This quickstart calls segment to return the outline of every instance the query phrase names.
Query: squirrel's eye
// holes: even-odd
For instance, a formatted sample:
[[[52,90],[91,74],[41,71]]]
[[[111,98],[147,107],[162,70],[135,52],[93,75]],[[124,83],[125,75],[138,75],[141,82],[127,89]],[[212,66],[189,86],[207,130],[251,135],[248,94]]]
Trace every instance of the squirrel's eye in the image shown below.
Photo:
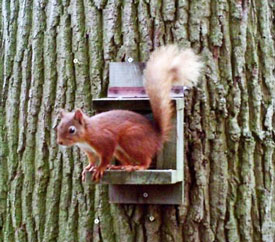
[[[69,128],[69,132],[70,134],[74,134],[76,132],[76,128],[74,126],[70,126]]]

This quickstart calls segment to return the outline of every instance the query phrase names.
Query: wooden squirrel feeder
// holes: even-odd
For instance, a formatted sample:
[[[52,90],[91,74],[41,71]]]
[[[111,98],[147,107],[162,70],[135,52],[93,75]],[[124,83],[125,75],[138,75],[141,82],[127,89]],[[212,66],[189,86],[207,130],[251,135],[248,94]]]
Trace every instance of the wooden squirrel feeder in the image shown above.
[[[184,106],[183,91],[183,87],[173,87],[171,94],[172,101],[175,108],[175,112],[172,120],[173,126],[171,133],[170,140],[164,144],[162,151],[156,157],[152,165],[148,170],[128,172],[121,170],[106,170],[100,182],[102,184],[109,184],[109,199],[111,203],[132,204],[183,204],[184,192],[184,187],[183,183],[184,177],[184,155],[183,151],[184,147],[183,143],[184,139],[183,124]],[[110,78],[107,98],[93,99],[93,108],[98,113],[115,109],[120,109],[131,110],[142,114],[152,119],[152,113],[148,96],[146,94],[143,85],[143,80],[142,73],[145,65],[141,63],[129,62],[114,62],[110,64]],[[91,180],[89,175],[86,180]]]

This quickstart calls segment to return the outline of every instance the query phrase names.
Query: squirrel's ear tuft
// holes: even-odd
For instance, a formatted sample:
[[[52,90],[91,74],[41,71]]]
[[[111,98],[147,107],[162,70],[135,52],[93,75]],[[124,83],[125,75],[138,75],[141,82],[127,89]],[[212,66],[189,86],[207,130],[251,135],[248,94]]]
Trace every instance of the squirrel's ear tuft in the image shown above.
[[[83,124],[83,111],[82,113],[81,109],[76,109],[74,116],[75,121],[76,120],[81,124]]]
[[[60,119],[61,117],[62,119],[65,115],[66,111],[64,109],[60,109],[59,112]]]

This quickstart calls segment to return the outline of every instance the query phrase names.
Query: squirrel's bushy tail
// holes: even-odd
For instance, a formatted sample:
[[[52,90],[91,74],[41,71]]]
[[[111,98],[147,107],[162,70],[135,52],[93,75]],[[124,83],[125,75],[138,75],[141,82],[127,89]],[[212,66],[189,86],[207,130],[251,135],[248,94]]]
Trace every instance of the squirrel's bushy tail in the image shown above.
[[[149,60],[146,65],[146,68],[144,72],[145,79],[144,83],[146,91],[149,96],[154,118],[162,137],[162,142],[168,139],[171,126],[171,118],[173,110],[171,106],[170,97],[170,93],[173,83],[177,83],[184,86],[192,86],[196,84],[199,76],[202,65],[197,55],[195,55],[191,49],[186,49],[184,50],[180,49],[175,45],[170,45],[168,46],[160,47],[151,54]]]

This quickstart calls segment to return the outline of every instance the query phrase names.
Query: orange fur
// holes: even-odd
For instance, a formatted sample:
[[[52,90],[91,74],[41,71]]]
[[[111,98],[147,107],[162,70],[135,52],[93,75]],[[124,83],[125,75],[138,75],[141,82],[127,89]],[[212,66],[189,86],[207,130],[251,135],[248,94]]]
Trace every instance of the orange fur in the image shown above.
[[[122,110],[115,110],[106,112],[90,117],[87,116],[79,109],[74,112],[61,112],[61,121],[57,129],[57,142],[62,145],[70,146],[75,144],[79,146],[82,151],[86,152],[90,163],[83,171],[82,176],[85,180],[85,172],[94,170],[93,177],[94,180],[99,180],[107,168],[114,169],[120,168],[129,171],[142,169],[146,169],[150,166],[152,159],[161,148],[164,141],[167,140],[171,126],[170,122],[172,114],[172,109],[170,99],[170,90],[174,82],[180,82],[186,85],[196,82],[201,65],[192,51],[188,50],[183,51],[174,46],[163,47],[153,52],[147,64],[145,72],[145,88],[149,97],[156,125],[154,125],[143,116],[135,112]],[[114,155],[121,162],[122,166],[111,166],[110,161]],[[100,158],[100,162],[99,166],[95,167],[95,155]]]

